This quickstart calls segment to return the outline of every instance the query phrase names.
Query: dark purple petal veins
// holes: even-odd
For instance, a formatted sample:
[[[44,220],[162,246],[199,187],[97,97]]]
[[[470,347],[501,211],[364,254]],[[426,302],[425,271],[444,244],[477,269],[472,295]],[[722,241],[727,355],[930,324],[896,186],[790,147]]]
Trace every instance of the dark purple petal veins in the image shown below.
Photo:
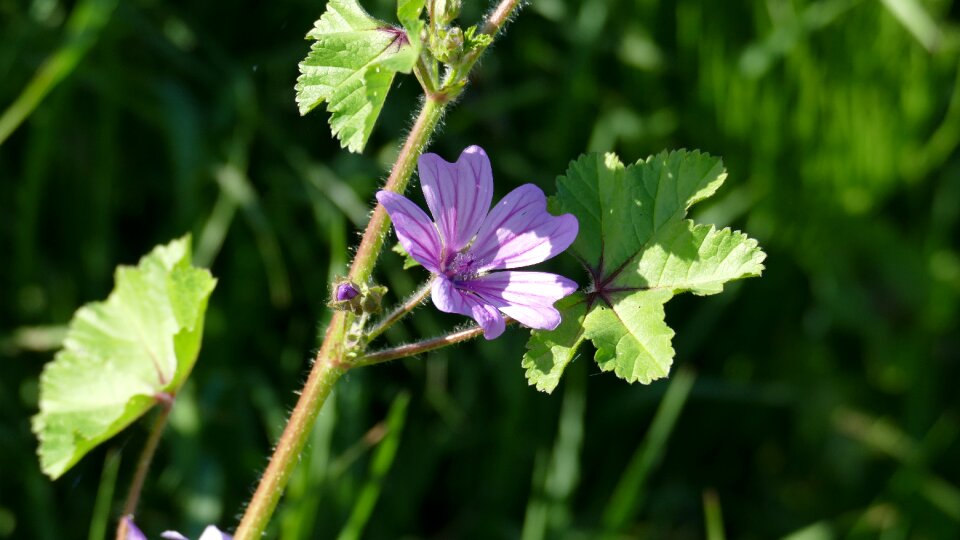
[[[538,263],[553,257],[570,247],[578,232],[578,222],[573,215],[552,216],[546,209],[546,197],[540,188],[532,184],[526,184],[509,193],[493,209],[484,221],[469,252],[477,263],[474,268],[479,272],[497,269],[518,268]]]
[[[400,242],[411,256],[438,276],[434,283],[431,296],[436,307],[441,311],[471,317],[481,326],[487,339],[497,338],[506,329],[503,313],[532,328],[553,330],[560,322],[560,314],[552,304],[577,290],[576,283],[561,276],[544,272],[490,271],[522,267],[538,263],[553,257],[569,247],[577,236],[579,225],[574,215],[553,216],[547,211],[546,198],[542,190],[531,183],[515,189],[489,211],[493,189],[490,162],[482,148],[473,146],[466,149],[453,165],[434,154],[423,154],[418,163],[423,192],[435,222],[408,199],[395,193],[382,191],[376,195],[392,218]]]
[[[435,226],[426,213],[404,196],[392,192],[380,190],[377,194],[377,199],[385,208],[392,220],[399,240],[408,254],[432,272],[440,272],[440,266],[443,256],[443,244]]]
[[[494,339],[503,333],[505,329],[505,321],[496,306],[491,305],[478,295],[467,290],[460,289],[450,280],[441,276],[434,283],[431,297],[436,307],[441,311],[448,313],[455,313],[473,318],[483,329],[485,338],[489,340]]]
[[[456,286],[461,290],[475,294],[485,303],[489,303],[526,326],[538,329],[553,330],[560,322],[560,313],[552,306],[555,302],[576,291],[577,285],[573,281],[553,273],[522,271],[500,271],[484,275],[471,280],[457,282]]]
[[[456,163],[448,163],[436,154],[425,154],[418,159],[418,167],[423,193],[435,221],[444,245],[449,252],[458,252],[468,245],[475,235],[490,208],[493,192],[493,182],[490,162],[484,151],[478,147],[472,145],[462,153]]]

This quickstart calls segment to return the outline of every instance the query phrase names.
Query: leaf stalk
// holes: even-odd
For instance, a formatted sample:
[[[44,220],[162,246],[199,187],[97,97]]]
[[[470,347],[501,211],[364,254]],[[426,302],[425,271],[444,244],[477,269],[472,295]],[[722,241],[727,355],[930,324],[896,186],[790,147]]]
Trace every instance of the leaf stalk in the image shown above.
[[[368,344],[390,327],[403,318],[423,302],[430,293],[435,279],[431,279],[426,282],[416,291],[402,304],[381,320],[376,323],[372,328],[365,332],[365,340]]]
[[[443,348],[476,338],[482,335],[483,331],[479,326],[473,325],[467,328],[432,338],[408,344],[373,352],[365,355],[353,364],[357,367],[374,365],[402,358],[414,356]],[[504,317],[506,325],[512,324],[517,321],[509,317]]]
[[[143,486],[162,434],[166,426],[173,404],[173,397],[168,394],[162,394],[156,398],[160,408],[159,413],[153,423],[150,433],[138,460],[137,466],[124,504],[121,519],[118,525],[116,535],[117,540],[125,540],[127,536],[127,522],[122,517],[128,517],[132,520],[136,512]]]

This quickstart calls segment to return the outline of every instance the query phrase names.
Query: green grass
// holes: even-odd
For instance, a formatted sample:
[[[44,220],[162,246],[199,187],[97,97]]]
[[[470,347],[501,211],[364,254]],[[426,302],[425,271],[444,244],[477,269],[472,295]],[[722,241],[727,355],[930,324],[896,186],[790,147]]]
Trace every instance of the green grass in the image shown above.
[[[666,308],[677,352],[675,376],[649,386],[631,386],[600,372],[585,349],[552,397],[527,388],[520,365],[524,333],[347,374],[324,411],[271,529],[270,538],[594,538],[608,533],[619,538],[955,538],[960,536],[960,412],[955,390],[960,371],[960,4],[952,0],[535,1],[529,4],[484,59],[464,97],[449,113],[431,149],[451,159],[470,143],[485,147],[493,161],[498,196],[527,181],[546,188],[582,151],[613,151],[630,161],[669,148],[697,148],[722,157],[731,174],[723,191],[696,213],[697,220],[743,228],[769,252],[764,275],[709,298],[678,298]],[[200,260],[220,279],[210,303],[203,351],[159,449],[138,519],[151,538],[170,528],[196,535],[209,521],[231,528],[253,487],[318,345],[330,280],[342,273],[370,202],[411,120],[419,86],[408,76],[393,90],[363,156],[341,153],[321,111],[301,119],[292,98],[298,63],[309,47],[303,36],[323,10],[323,2],[119,2],[0,1],[0,379],[0,537],[49,540],[110,532],[148,427],[138,424],[93,453],[55,484],[40,475],[28,419],[36,410],[38,375],[76,307],[107,295],[114,265],[133,263],[153,246],[192,231]],[[386,337],[396,343],[464,322],[427,308]],[[379,278],[400,299],[424,277],[422,269],[401,272],[402,258],[385,250]],[[574,260],[562,257],[543,266],[586,281]],[[484,4],[465,2],[465,20],[478,20]],[[390,17],[393,5],[365,2],[380,17]],[[82,10],[95,8],[102,17],[77,21]]]

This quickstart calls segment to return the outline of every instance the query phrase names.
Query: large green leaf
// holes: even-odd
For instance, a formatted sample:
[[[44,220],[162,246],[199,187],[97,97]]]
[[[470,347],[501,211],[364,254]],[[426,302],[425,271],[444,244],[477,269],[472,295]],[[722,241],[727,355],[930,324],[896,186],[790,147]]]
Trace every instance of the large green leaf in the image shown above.
[[[141,259],[137,267],[117,267],[115,287],[105,302],[94,302],[80,308],[73,317],[62,349],[44,369],[40,382],[40,413],[33,418],[33,429],[40,441],[39,456],[43,471],[53,478],[59,477],[95,446],[114,435],[141,416],[166,394],[175,394],[190,373],[199,351],[207,302],[216,282],[207,270],[191,267],[190,237],[186,237],[158,247]]]
[[[532,333],[523,362],[530,383],[547,392],[555,388],[563,369],[573,358],[580,343],[589,338],[596,348],[596,360],[603,371],[611,371],[629,382],[647,383],[667,375],[673,360],[672,330],[665,322],[663,305],[677,293],[686,292],[702,295],[719,293],[727,281],[760,275],[765,255],[754,240],[739,232],[698,224],[684,218],[689,207],[715,193],[727,175],[719,159],[697,152],[679,151],[659,154],[625,167],[615,155],[590,154],[572,162],[566,174],[557,180],[558,194],[550,203],[554,213],[573,213],[579,219],[580,233],[570,250],[589,271],[591,282],[585,294],[557,304],[564,317],[558,330]]]
[[[366,13],[356,0],[330,0],[324,13],[306,37],[314,41],[306,59],[299,64],[301,74],[296,85],[296,98],[301,114],[306,114],[323,102],[327,102],[331,129],[343,146],[354,152],[362,151],[382,108],[396,72],[409,72],[416,62],[420,49],[418,18],[420,12],[415,3],[404,3],[400,10],[405,25],[416,26],[416,32],[412,34],[376,19]]]

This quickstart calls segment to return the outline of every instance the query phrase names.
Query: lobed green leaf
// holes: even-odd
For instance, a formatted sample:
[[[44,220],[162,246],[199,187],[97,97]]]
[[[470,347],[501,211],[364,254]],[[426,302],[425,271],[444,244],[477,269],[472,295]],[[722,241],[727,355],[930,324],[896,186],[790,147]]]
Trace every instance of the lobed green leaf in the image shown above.
[[[190,263],[190,238],[184,237],[165,246],[159,246],[141,260],[137,267],[119,267],[116,272],[115,287],[105,302],[93,302],[80,308],[73,317],[62,349],[45,368],[40,380],[40,411],[33,419],[33,430],[40,440],[39,453],[42,470],[55,480],[98,444],[111,437],[141,416],[155,404],[160,394],[175,394],[191,371],[199,351],[207,302],[216,282],[207,270],[192,267]]]
[[[296,99],[301,115],[306,114],[325,101],[330,115],[331,132],[340,140],[342,146],[355,153],[363,150],[382,108],[396,72],[410,72],[417,60],[420,50],[420,28],[417,23],[423,2],[406,1],[397,9],[407,31],[378,20],[366,13],[356,0],[330,0],[324,13],[306,37],[314,41],[306,59],[298,65],[301,72],[296,85]]]
[[[720,159],[698,152],[664,152],[626,167],[614,154],[590,154],[573,161],[565,175],[557,179],[558,194],[550,202],[551,212],[575,214],[581,230],[570,250],[590,272],[591,282],[585,294],[575,303],[559,302],[563,322],[558,329],[548,332],[533,332],[523,361],[529,383],[550,392],[581,343],[589,339],[596,348],[595,359],[603,371],[612,371],[626,381],[647,383],[668,375],[675,354],[670,342],[675,332],[665,323],[664,304],[676,294],[687,291],[699,295],[719,294],[727,281],[761,275],[765,256],[756,241],[739,232],[695,223],[685,218],[688,208],[715,193],[727,176]]]
[[[397,15],[398,19],[407,31],[411,41],[420,38],[419,32],[413,32],[413,30],[422,28],[423,23],[420,17],[425,5],[425,0],[398,0],[397,6]]]

